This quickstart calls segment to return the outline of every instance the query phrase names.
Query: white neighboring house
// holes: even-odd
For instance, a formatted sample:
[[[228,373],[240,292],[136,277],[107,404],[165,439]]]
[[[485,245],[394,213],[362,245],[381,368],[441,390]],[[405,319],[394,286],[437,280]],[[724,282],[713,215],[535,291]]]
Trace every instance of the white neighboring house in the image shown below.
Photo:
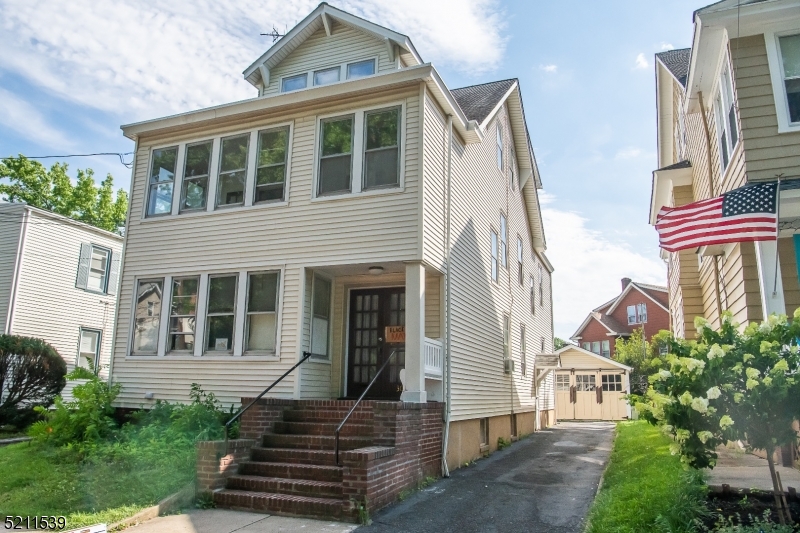
[[[78,365],[86,367],[88,359],[101,368],[100,375],[106,378],[110,361],[123,237],[113,233],[22,203],[0,203],[0,333],[40,338],[52,345],[64,359],[70,371]]]

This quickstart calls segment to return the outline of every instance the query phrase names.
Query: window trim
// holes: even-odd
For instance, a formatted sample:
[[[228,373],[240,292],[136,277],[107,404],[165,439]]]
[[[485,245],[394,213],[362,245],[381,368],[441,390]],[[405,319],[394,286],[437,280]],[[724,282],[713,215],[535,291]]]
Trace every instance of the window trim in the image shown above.
[[[314,86],[309,83],[310,73],[313,77],[313,71],[308,71],[304,72],[299,72],[291,75],[281,76],[278,85],[278,94],[286,94],[299,91],[308,89],[308,88]],[[305,74],[306,80],[306,86],[299,89],[295,89],[284,91],[283,86],[284,81],[290,79],[295,78],[299,78]],[[313,78],[311,81],[313,82]]]
[[[536,301],[535,280],[534,275],[530,273],[529,278],[530,300],[530,306],[531,314],[535,316],[536,314]]]
[[[93,243],[88,243],[90,247],[89,264],[87,274],[87,286],[83,288],[86,292],[103,295],[109,295],[108,286],[112,265],[112,260],[114,253],[112,249],[97,245]],[[103,277],[102,286],[100,290],[97,290],[88,286],[88,282],[91,272],[91,263],[95,250],[99,250],[106,253],[106,268]]]
[[[504,151],[505,147],[503,131],[502,122],[499,117],[496,120],[496,164],[501,173],[505,174],[504,171],[505,156]]]
[[[354,109],[347,113],[337,112],[317,116],[314,136],[313,175],[311,195],[311,202],[319,202],[340,200],[372,195],[396,194],[405,192],[405,155],[407,135],[406,126],[406,117],[407,109],[406,100],[397,100]],[[372,188],[363,191],[363,178],[356,180],[356,176],[363,176],[364,160],[364,149],[366,136],[365,119],[366,113],[400,107],[400,119],[399,134],[400,138],[399,155],[399,185],[390,187]],[[347,116],[351,114],[354,118],[354,126],[350,192],[334,193],[322,195],[318,194],[319,182],[321,139],[321,122],[327,119]]]
[[[500,228],[499,232],[500,240],[500,252],[499,250],[501,265],[503,269],[508,269],[508,221],[506,215],[501,212],[500,215]]]
[[[490,229],[490,278],[495,283],[499,283],[499,272],[500,268],[499,259],[499,235],[494,229]]]
[[[330,285],[330,291],[329,312],[327,334],[327,353],[325,358],[312,356],[309,361],[328,363],[332,361],[332,337],[334,310],[334,280],[315,271],[311,273],[311,294],[310,303],[309,326],[309,342],[308,349],[310,353],[313,347],[314,321],[314,301],[317,278],[325,279]]]
[[[128,343],[126,351],[126,356],[135,356],[152,357],[160,355],[160,351],[162,336],[162,324],[164,320],[164,303],[165,289],[167,281],[167,277],[148,277],[134,278],[133,285],[131,309],[129,327]],[[136,326],[136,312],[138,288],[141,283],[146,283],[148,282],[161,282],[161,307],[159,313],[159,320],[156,339],[156,349],[152,352],[133,352],[135,342]]]
[[[783,72],[782,56],[780,51],[779,38],[799,34],[797,27],[789,22],[783,22],[776,28],[764,33],[770,75],[777,118],[779,134],[796,132],[800,131],[800,122],[789,122],[788,96],[785,90]]]
[[[726,49],[721,53],[720,62],[714,80],[712,105],[716,134],[720,173],[720,179],[724,181],[738,147],[741,142],[741,129],[733,77],[733,71],[729,54]],[[728,113],[732,107],[736,116],[736,144],[731,143],[731,133]],[[724,162],[723,149],[727,158],[727,163]],[[731,102],[726,101],[730,95]],[[727,82],[729,87],[724,87]],[[723,137],[725,142],[723,147]]]
[[[180,186],[180,197],[178,203],[178,214],[198,212],[203,212],[208,210],[209,202],[209,194],[211,190],[211,180],[213,173],[212,169],[215,162],[215,138],[201,140],[187,143],[178,146],[179,154],[183,154],[180,172],[176,171],[174,182]],[[186,155],[190,147],[211,142],[211,151],[209,159],[209,166],[206,178],[205,205],[201,208],[192,208],[190,209],[184,208],[185,194],[184,186],[187,180],[200,179],[197,177],[186,178]]]
[[[342,80],[342,64],[333,66],[320,68],[310,71],[311,77],[311,87],[318,87],[330,85],[341,82]],[[338,72],[338,79],[334,82],[318,84],[316,82],[316,77],[317,73],[335,70],[334,69]]]
[[[177,205],[179,205],[179,199],[176,203],[176,196],[181,196],[174,193],[182,187],[182,178],[180,184],[178,184],[178,176],[184,172],[182,171],[184,155],[185,143],[171,143],[160,145],[154,145],[150,147],[147,162],[145,185],[145,200],[142,207],[142,220],[149,219],[155,219],[175,214]],[[149,214],[149,208],[152,188],[150,183],[153,161],[154,163],[154,152],[158,150],[167,150],[173,148],[177,149],[176,158],[176,167],[173,176],[172,184],[173,184],[171,200],[170,201],[171,206],[170,212]]]
[[[215,193],[214,210],[226,209],[245,206],[247,202],[248,192],[248,181],[254,181],[255,170],[251,161],[255,152],[252,150],[253,138],[253,132],[249,131],[225,136],[220,138],[216,164],[217,164],[214,192]],[[222,164],[222,157],[223,143],[227,140],[233,139],[246,136],[247,140],[247,146],[244,173],[245,177],[243,186],[242,197],[242,201],[229,204],[220,204],[220,182],[223,172],[221,168]],[[229,174],[242,171],[232,170],[234,171],[225,171],[225,174]],[[254,180],[249,180],[252,174]]]
[[[285,124],[276,126],[259,129],[255,132],[256,141],[256,145],[253,169],[252,183],[252,187],[248,188],[248,183],[246,180],[245,194],[250,190],[249,198],[252,206],[258,206],[268,204],[282,204],[287,203],[288,196],[289,166],[291,157],[292,139],[292,124]],[[258,163],[258,157],[261,147],[261,133],[282,130],[283,130],[287,130],[288,137],[284,162],[284,171],[283,192],[281,200],[272,200],[256,201],[256,196],[258,191],[257,176],[260,167]],[[272,164],[266,166],[276,166],[279,164]]]
[[[402,117],[403,109],[399,104],[391,107],[368,110],[363,112],[363,137],[361,158],[363,162],[361,172],[361,191],[366,192],[377,190],[390,189],[398,189],[400,181],[401,157],[402,135],[401,127],[403,119]],[[390,111],[398,110],[398,120],[396,146],[398,157],[397,165],[398,177],[398,183],[396,184],[368,187],[366,183],[367,175],[366,155],[368,151],[367,146],[367,130],[366,123],[367,115]],[[373,153],[380,150],[386,150],[390,148],[381,148],[377,149],[372,149]]]
[[[366,57],[366,58],[357,60],[349,61],[343,63],[344,81],[363,79],[364,78],[377,75],[378,71],[379,64],[377,56]],[[353,78],[349,76],[348,68],[350,65],[367,62],[368,61],[372,61],[374,65],[374,69],[372,74]]]
[[[526,326],[523,322],[520,325],[520,352],[521,368],[521,372],[523,376],[527,376],[527,355]]]
[[[201,324],[199,322],[200,311],[205,307],[201,301],[201,294],[203,294],[203,277],[198,274],[189,274],[187,275],[178,275],[170,277],[169,301],[166,320],[166,344],[165,355],[170,356],[174,354],[185,355],[193,355],[197,349],[197,344],[198,336],[204,339],[205,331],[198,331],[202,325],[205,330],[205,323]],[[172,303],[174,296],[174,284],[176,280],[189,279],[196,278],[198,283],[194,317],[195,318],[194,343],[191,350],[172,350],[170,346],[172,333],[170,331],[170,324],[172,316]],[[205,312],[202,313],[205,321]],[[175,315],[178,316],[191,316],[189,315]]]
[[[75,364],[76,368],[80,366],[81,358],[81,345],[84,331],[98,333],[97,348],[96,346],[94,365],[97,372],[99,375],[100,365],[100,360],[102,353],[103,331],[104,330],[95,328],[79,326],[79,332],[78,345]]]
[[[226,273],[218,273],[208,274],[205,291],[204,319],[202,324],[203,328],[202,337],[203,335],[202,355],[233,355],[237,339],[237,322],[239,318],[238,305],[238,296],[240,288],[240,277],[238,272],[230,272]],[[233,313],[219,313],[221,312],[210,313],[209,308],[211,285],[210,281],[214,278],[223,278],[226,277],[235,277],[235,284],[233,296]],[[209,317],[220,316],[228,316],[232,314],[233,318],[232,331],[228,350],[223,350],[209,349],[208,343],[210,328],[208,327]],[[195,338],[197,338],[198,323],[196,318]],[[198,288],[198,305],[200,304],[199,297],[200,285]]]
[[[504,360],[512,358],[512,354],[511,325],[511,319],[509,314],[503,314],[503,356]]]
[[[518,273],[518,282],[520,286],[524,286],[524,247],[522,239],[518,234],[517,237],[517,251]]]

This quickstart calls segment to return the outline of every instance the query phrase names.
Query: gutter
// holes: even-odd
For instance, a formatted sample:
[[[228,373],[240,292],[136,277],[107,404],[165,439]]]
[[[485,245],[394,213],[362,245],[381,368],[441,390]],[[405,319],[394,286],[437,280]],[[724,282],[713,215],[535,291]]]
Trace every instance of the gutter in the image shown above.
[[[449,469],[447,463],[447,452],[449,440],[449,429],[451,417],[451,409],[452,397],[451,392],[452,376],[451,353],[451,204],[452,182],[452,156],[453,126],[452,115],[447,115],[448,139],[447,174],[446,180],[447,184],[447,196],[445,229],[446,247],[445,307],[446,318],[445,325],[445,354],[446,368],[445,387],[446,403],[444,427],[442,458],[442,477],[449,477]]]

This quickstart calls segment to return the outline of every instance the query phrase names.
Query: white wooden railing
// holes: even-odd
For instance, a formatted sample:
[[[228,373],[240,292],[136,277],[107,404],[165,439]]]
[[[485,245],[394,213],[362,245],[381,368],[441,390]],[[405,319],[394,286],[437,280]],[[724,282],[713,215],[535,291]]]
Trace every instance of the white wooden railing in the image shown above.
[[[424,351],[425,373],[425,377],[429,379],[436,379],[441,380],[443,375],[442,369],[443,367],[443,345],[441,339],[431,339],[426,337],[424,341]]]

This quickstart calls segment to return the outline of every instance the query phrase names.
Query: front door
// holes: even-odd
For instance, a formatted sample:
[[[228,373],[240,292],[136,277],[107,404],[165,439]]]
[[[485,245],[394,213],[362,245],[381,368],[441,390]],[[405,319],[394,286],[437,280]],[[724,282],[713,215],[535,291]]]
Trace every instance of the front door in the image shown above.
[[[400,379],[400,370],[404,368],[405,360],[405,287],[351,290],[349,326],[348,375],[347,396],[353,398],[360,396],[386,360],[395,352],[394,356],[367,394],[366,398],[398,400],[403,389]]]

